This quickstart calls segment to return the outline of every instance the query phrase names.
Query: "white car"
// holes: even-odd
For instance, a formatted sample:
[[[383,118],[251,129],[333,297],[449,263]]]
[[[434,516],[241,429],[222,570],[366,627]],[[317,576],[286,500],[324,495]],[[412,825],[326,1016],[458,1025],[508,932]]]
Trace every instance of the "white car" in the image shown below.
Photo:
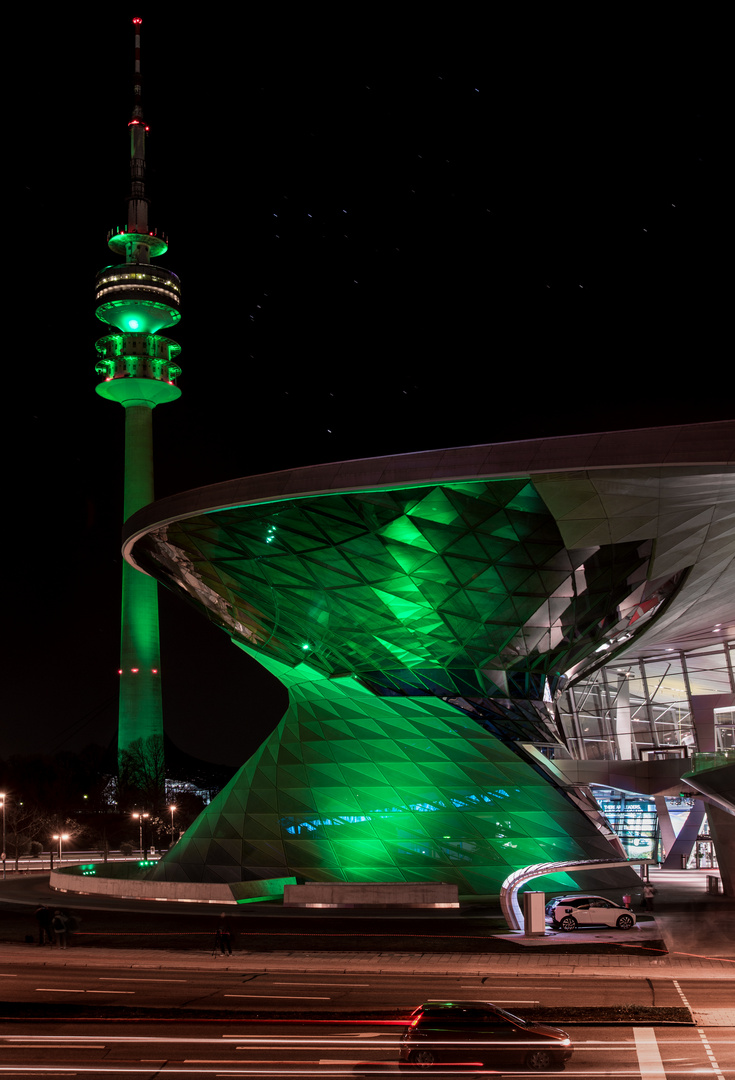
[[[634,912],[607,899],[599,896],[583,894],[574,894],[555,898],[545,905],[546,921],[554,928],[569,932],[581,926],[605,926],[616,927],[621,930],[628,930],[636,924],[636,916]]]

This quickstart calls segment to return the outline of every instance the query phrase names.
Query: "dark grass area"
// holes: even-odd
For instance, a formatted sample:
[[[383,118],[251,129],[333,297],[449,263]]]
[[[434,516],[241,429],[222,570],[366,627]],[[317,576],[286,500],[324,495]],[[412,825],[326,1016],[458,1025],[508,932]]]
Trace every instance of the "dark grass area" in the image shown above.
[[[184,1017],[188,1020],[220,1022],[235,1021],[303,1021],[315,1023],[344,1022],[355,1023],[355,1019],[347,1009],[341,1011],[333,1009],[255,1010],[251,1008],[239,1010],[229,1008],[222,1010],[180,1007],[146,1008],[123,1006],[81,1006],[74,1004],[50,1003],[0,1002],[0,1019],[5,1021],[52,1020],[74,1019],[79,1020],[129,1021],[133,1019],[162,1022],[169,1019],[178,1022]],[[668,1024],[690,1025],[694,1022],[689,1011],[683,1007],[623,1006],[580,1007],[564,1006],[518,1010],[518,1015],[528,1020],[558,1025],[594,1025],[633,1024],[656,1025]],[[360,1024],[401,1026],[409,1020],[407,1013],[394,1009],[360,1011]]]

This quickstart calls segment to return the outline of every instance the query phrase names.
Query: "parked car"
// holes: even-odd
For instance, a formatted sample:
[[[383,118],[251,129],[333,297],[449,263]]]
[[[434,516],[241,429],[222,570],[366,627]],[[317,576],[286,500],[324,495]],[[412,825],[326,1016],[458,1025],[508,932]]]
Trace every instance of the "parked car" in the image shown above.
[[[401,1038],[399,1061],[417,1067],[430,1067],[437,1063],[476,1064],[492,1068],[505,1065],[536,1070],[562,1068],[573,1052],[570,1036],[562,1029],[525,1020],[486,1001],[430,1001],[419,1006],[411,1015],[411,1021]]]
[[[556,929],[567,931],[574,931],[580,926],[608,926],[627,931],[636,924],[636,916],[634,912],[603,897],[584,894],[573,894],[567,896],[557,897],[547,903],[545,908],[546,922]]]

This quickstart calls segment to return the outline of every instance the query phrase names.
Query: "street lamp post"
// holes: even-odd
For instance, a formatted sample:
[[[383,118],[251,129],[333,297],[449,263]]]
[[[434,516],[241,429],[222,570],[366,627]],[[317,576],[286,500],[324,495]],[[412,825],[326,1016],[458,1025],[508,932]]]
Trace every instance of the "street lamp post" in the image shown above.
[[[62,858],[62,841],[69,839],[69,834],[65,834],[54,834],[53,837],[54,840],[58,840],[59,844],[59,864],[61,864]]]
[[[5,808],[5,800],[6,796],[3,791],[0,795],[2,814],[2,853],[3,881],[6,877],[6,831]]]
[[[173,847],[174,839],[174,813],[177,808],[176,805],[172,804],[169,807],[171,814],[171,844]]]
[[[144,856],[143,847],[143,819],[149,817],[148,813],[133,812],[132,817],[139,820],[139,838],[140,856],[142,860]]]

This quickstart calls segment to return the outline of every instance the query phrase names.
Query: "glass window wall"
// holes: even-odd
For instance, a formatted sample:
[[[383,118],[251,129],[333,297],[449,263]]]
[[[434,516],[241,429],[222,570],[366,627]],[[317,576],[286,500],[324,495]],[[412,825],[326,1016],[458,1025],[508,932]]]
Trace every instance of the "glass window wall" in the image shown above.
[[[586,760],[643,760],[651,758],[688,756],[696,750],[696,736],[691,713],[690,695],[735,693],[732,662],[735,646],[729,641],[712,647],[684,654],[670,650],[657,657],[612,664],[579,681],[562,694],[557,704],[560,722],[568,748],[573,756]],[[716,712],[717,747],[722,750],[735,748],[735,709],[723,709]]]

